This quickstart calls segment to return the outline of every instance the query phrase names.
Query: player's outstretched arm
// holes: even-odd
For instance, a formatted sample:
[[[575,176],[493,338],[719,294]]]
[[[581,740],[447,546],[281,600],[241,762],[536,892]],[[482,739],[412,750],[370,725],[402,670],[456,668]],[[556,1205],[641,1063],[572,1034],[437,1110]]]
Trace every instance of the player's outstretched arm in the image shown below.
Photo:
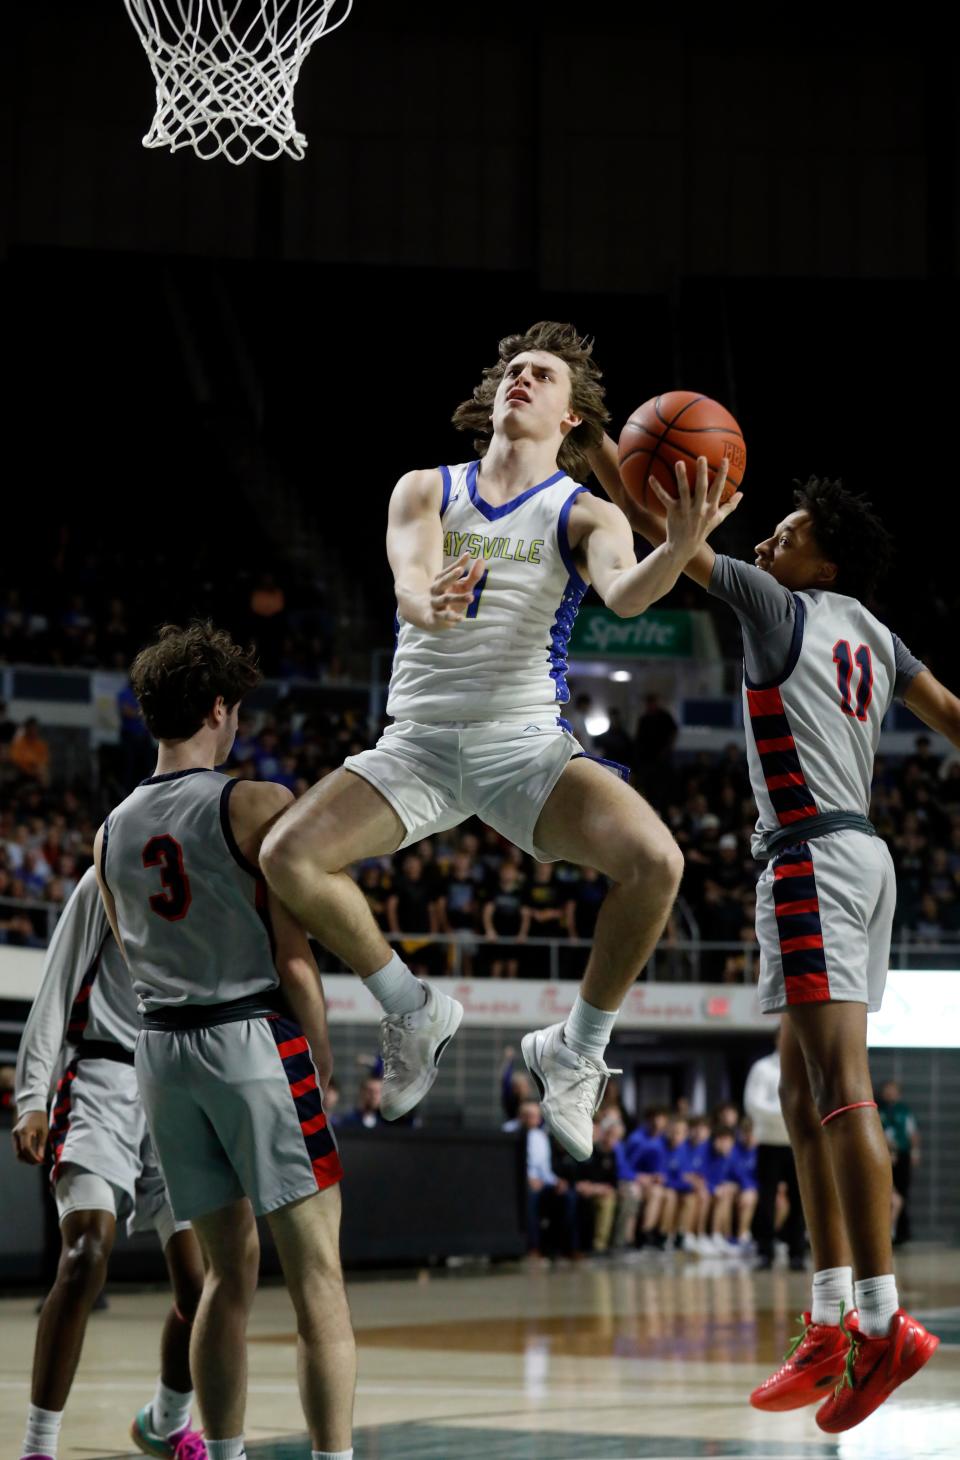
[[[268,903],[274,947],[274,964],[283,993],[309,1044],[321,1086],[324,1090],[333,1072],[325,1003],[320,975],[304,928],[270,889]],[[239,850],[252,869],[258,868],[260,851],[267,833],[293,802],[293,794],[285,787],[273,782],[240,782],[231,793],[229,804],[230,824]]]
[[[904,703],[929,727],[948,738],[954,746],[960,747],[960,700],[927,669],[923,669],[910,683],[904,696]]]
[[[100,894],[110,927],[123,957],[129,965],[120,935],[115,903],[106,879],[104,866],[105,824],[99,828],[94,840],[93,853],[94,867]]]
[[[443,489],[440,472],[435,469],[408,472],[399,480],[392,494],[388,513],[387,552],[394,578],[399,614],[404,621],[426,630],[439,631],[460,622],[469,608],[476,585],[487,569],[484,559],[471,560],[466,553],[445,570],[443,564],[443,537],[440,516]]]
[[[620,475],[617,446],[606,432],[600,445],[589,454],[590,465],[597,479],[609,498],[625,515],[634,531],[656,548],[667,540],[667,524],[665,518],[641,507],[629,493]],[[683,573],[705,588],[709,586],[715,558],[714,549],[704,541],[683,567]]]
[[[322,982],[305,931],[271,890],[269,896],[269,909],[275,945],[275,965],[283,993],[309,1044],[321,1089],[325,1092],[333,1071],[333,1061]]]
[[[40,986],[35,997],[19,1044],[14,1091],[18,1118],[12,1133],[17,1158],[29,1164],[40,1164],[44,1158],[48,1133],[47,1109],[54,1073],[62,1050],[71,1009],[86,971],[92,965],[108,934],[105,916],[94,874],[86,872],[67,903],[46,952]]]
[[[691,492],[684,470],[677,468],[678,497],[674,500],[654,482],[654,487],[666,511],[666,539],[637,564],[629,526],[622,511],[593,497],[578,497],[571,515],[571,527],[576,531],[579,549],[585,557],[590,579],[606,606],[623,618],[640,614],[670,591],[692,556],[704,545],[707,536],[735,510],[741,498],[739,493],[722,505],[720,500],[726,478],[726,464],[718,472],[710,485],[706,460],[699,458],[696,484]]]

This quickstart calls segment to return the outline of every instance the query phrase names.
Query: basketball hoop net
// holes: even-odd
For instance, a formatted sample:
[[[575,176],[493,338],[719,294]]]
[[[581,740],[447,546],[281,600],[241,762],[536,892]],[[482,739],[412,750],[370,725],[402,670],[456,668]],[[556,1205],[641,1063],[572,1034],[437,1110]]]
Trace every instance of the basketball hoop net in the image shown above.
[[[354,0],[124,0],[146,53],[156,82],[156,115],[142,145],[149,148],[166,147],[174,152],[190,146],[203,161],[222,156],[239,165],[252,155],[267,161],[285,154],[299,160],[304,157],[308,140],[296,127],[293,112],[294,90],[303,61],[315,41],[347,20]],[[339,8],[343,13],[333,22],[330,16]]]

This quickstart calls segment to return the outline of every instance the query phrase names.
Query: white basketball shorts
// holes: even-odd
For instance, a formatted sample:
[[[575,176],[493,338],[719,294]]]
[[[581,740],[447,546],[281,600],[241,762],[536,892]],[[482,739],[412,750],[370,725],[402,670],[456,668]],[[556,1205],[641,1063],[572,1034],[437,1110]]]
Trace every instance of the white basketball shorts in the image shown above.
[[[535,720],[466,722],[438,725],[399,720],[387,728],[375,747],[345,760],[344,767],[372,784],[391,805],[407,829],[402,847],[456,826],[474,815],[540,862],[553,859],[534,843],[536,825],[544,805],[570,760],[585,754],[576,738],[552,714]],[[604,761],[618,774],[625,775],[625,768]]]

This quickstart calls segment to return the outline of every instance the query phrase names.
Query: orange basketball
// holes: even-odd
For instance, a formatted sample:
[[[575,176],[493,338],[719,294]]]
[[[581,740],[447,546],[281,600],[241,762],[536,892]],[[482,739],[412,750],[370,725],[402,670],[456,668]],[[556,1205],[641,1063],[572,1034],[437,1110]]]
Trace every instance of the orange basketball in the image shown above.
[[[694,486],[697,457],[706,456],[711,483],[724,458],[730,462],[723,494],[724,501],[740,489],[746,465],[746,448],[742,433],[734,417],[719,402],[692,392],[676,390],[653,398],[638,408],[624,425],[619,438],[619,460],[621,476],[630,493],[640,505],[659,513],[663,510],[655,494],[647,488],[651,474],[672,497],[678,496],[674,468],[677,461],[685,462],[689,486]]]

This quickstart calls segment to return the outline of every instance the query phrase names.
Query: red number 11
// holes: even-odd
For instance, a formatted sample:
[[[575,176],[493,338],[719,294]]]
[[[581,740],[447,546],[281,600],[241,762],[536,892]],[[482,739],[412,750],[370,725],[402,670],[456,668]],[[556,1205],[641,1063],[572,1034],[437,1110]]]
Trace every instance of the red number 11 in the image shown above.
[[[852,654],[850,643],[845,640],[838,640],[833,648],[833,659],[836,669],[841,708],[845,714],[856,717],[859,721],[865,721],[872,697],[873,683],[873,669],[871,652],[868,646],[860,644]],[[851,688],[854,664],[859,668],[859,679],[856,692],[856,706],[851,701]]]

